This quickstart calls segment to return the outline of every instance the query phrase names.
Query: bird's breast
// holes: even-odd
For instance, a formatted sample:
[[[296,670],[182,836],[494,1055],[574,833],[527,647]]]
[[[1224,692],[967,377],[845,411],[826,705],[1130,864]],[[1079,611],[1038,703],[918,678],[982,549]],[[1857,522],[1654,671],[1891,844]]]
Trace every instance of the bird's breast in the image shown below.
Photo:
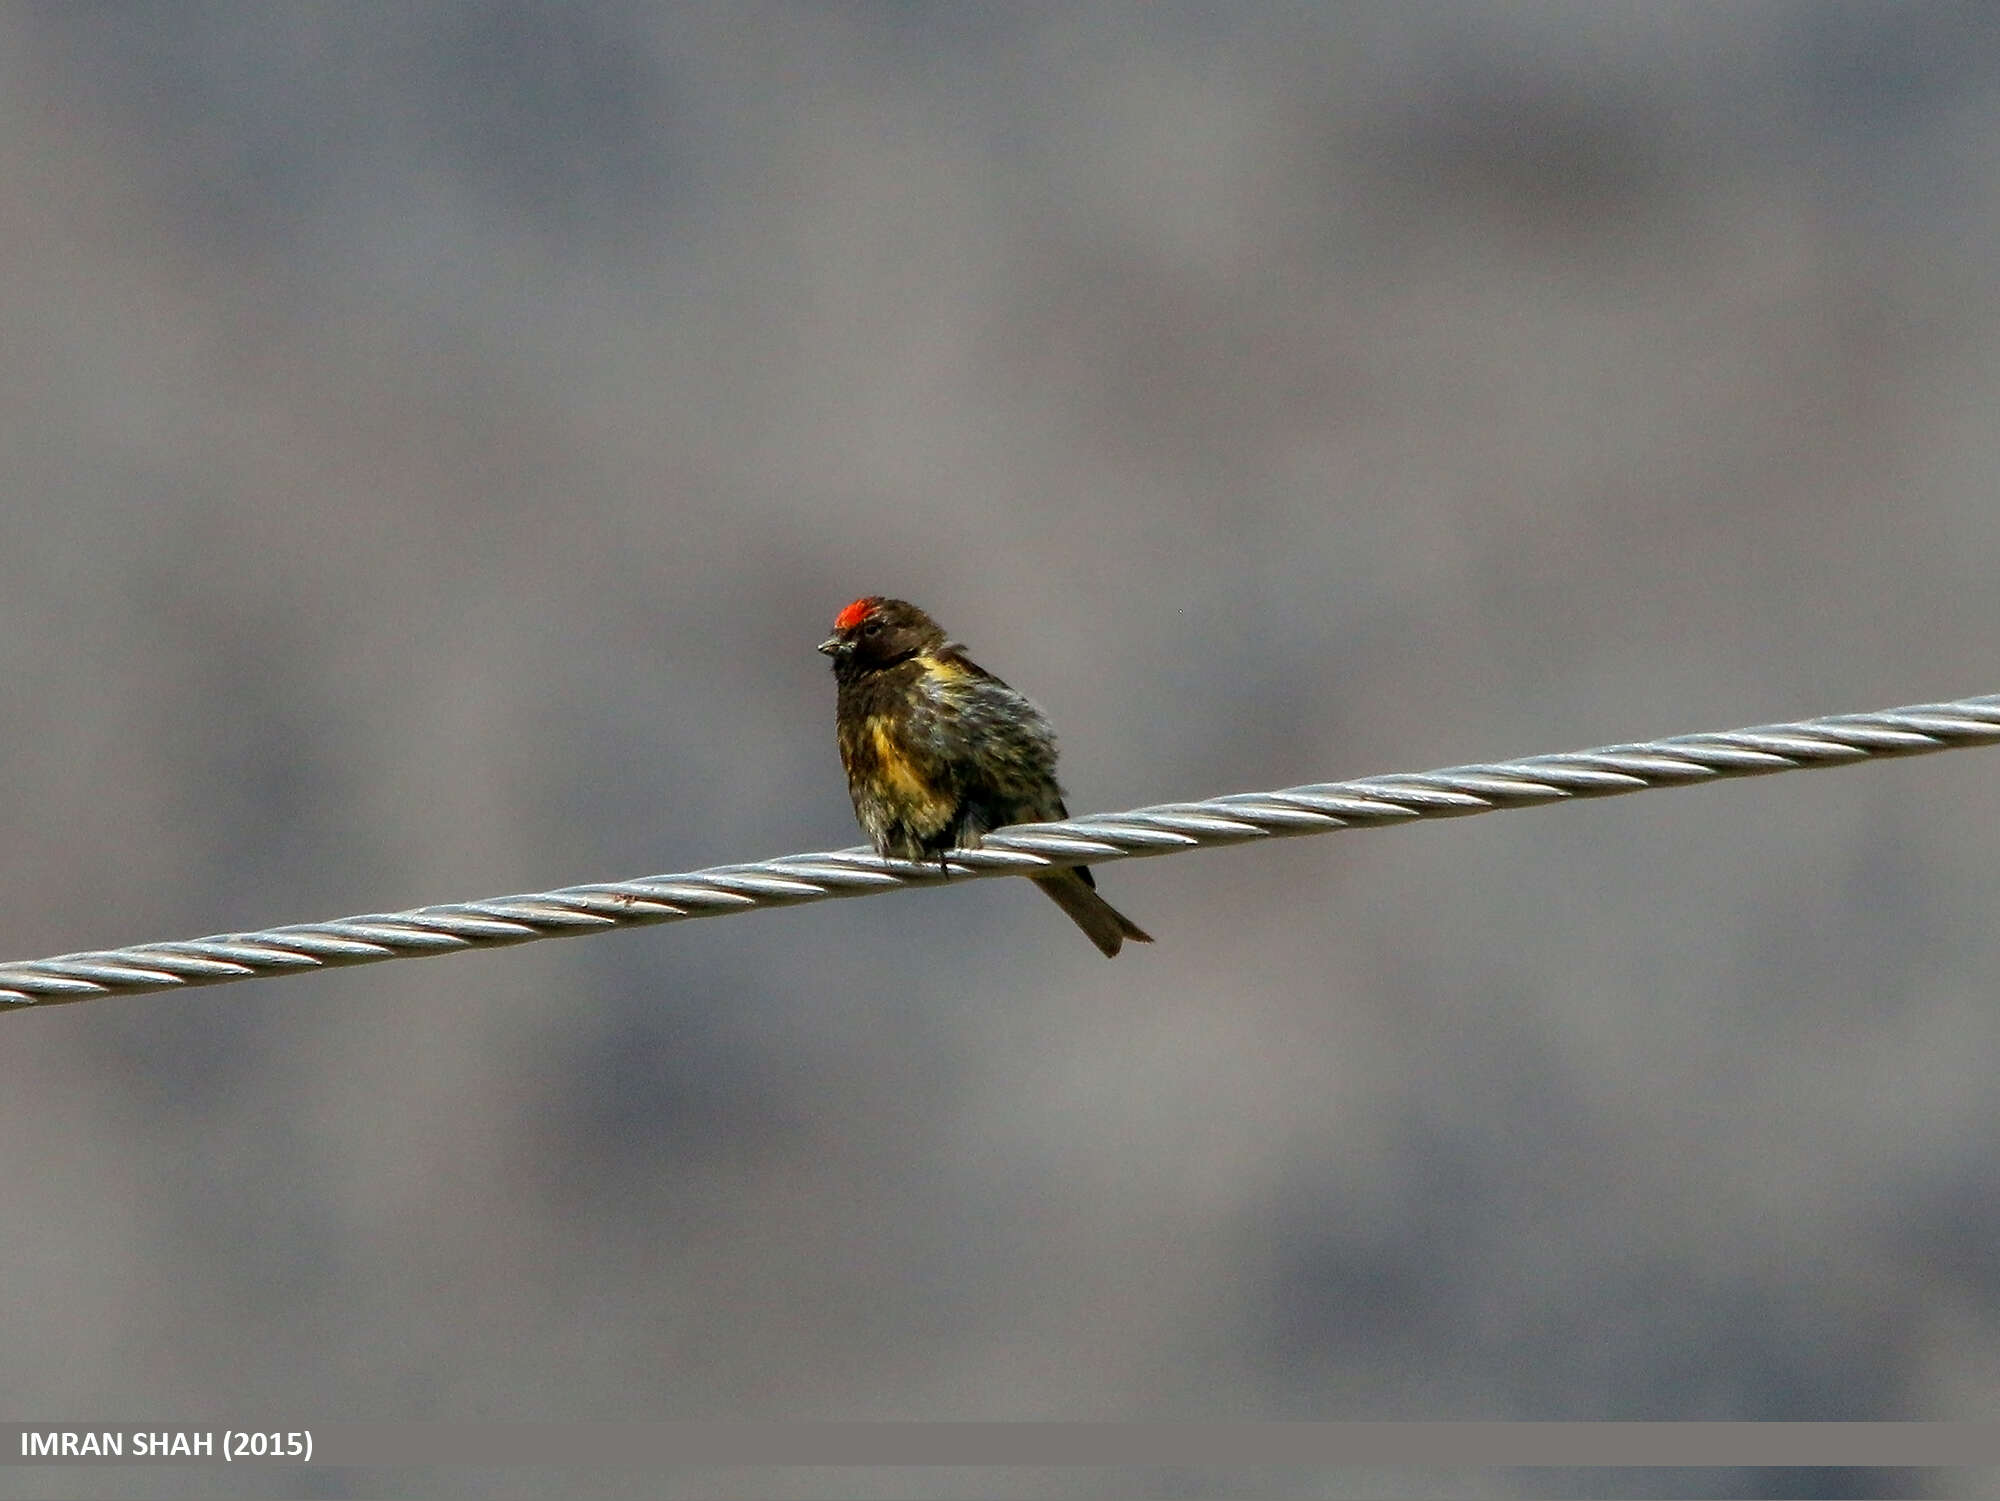
[[[955,799],[932,778],[903,735],[904,727],[894,715],[870,715],[863,721],[862,734],[870,754],[876,780],[910,821],[919,825],[942,826],[954,809]]]

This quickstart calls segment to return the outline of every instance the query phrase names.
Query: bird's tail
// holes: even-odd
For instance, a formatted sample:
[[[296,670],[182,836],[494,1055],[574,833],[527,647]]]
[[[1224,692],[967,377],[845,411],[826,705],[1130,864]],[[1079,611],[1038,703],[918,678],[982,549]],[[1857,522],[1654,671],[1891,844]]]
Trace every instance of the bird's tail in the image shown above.
[[[1087,868],[1075,867],[1031,878],[1076,924],[1106,957],[1117,956],[1125,939],[1151,943],[1153,938],[1114,908],[1094,890],[1094,879]]]

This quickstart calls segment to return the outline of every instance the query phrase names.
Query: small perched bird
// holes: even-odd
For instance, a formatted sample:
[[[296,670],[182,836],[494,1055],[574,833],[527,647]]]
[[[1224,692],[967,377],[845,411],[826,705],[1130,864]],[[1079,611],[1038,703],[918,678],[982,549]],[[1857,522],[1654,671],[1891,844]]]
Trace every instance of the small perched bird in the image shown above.
[[[857,820],[880,855],[909,860],[936,858],[953,847],[975,848],[985,832],[1014,823],[1053,821],[1069,816],[1055,774],[1054,733],[1040,709],[1001,680],[972,662],[924,611],[902,600],[865,596],[842,609],[818,650],[831,656],[837,685],[837,736]],[[1075,866],[1032,878],[1108,957],[1118,954],[1125,938],[1150,943],[1152,938],[1097,895],[1091,870]]]

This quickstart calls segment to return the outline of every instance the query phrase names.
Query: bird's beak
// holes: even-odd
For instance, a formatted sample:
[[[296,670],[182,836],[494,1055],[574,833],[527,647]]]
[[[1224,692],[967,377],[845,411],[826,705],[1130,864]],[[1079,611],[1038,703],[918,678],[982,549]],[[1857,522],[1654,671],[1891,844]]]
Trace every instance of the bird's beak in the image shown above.
[[[816,649],[821,653],[831,656],[837,655],[841,652],[843,644],[838,636],[833,636],[819,643]]]

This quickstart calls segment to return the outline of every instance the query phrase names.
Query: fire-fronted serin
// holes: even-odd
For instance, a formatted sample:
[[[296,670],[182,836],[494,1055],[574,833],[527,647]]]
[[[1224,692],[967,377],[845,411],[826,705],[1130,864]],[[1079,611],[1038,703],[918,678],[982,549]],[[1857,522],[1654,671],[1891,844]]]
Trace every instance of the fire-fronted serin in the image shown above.
[[[833,634],[817,648],[831,656],[838,689],[837,733],[851,798],[862,830],[882,856],[910,860],[937,859],[953,847],[976,848],[985,832],[1012,824],[1059,820],[1068,816],[1056,775],[1056,741],[1046,717],[1029,700],[970,660],[928,615],[907,601],[867,596],[848,605],[835,620]],[[1099,897],[1089,868],[1073,867],[1032,878],[1108,957],[1116,955],[1126,939],[1151,943],[1151,937]]]

